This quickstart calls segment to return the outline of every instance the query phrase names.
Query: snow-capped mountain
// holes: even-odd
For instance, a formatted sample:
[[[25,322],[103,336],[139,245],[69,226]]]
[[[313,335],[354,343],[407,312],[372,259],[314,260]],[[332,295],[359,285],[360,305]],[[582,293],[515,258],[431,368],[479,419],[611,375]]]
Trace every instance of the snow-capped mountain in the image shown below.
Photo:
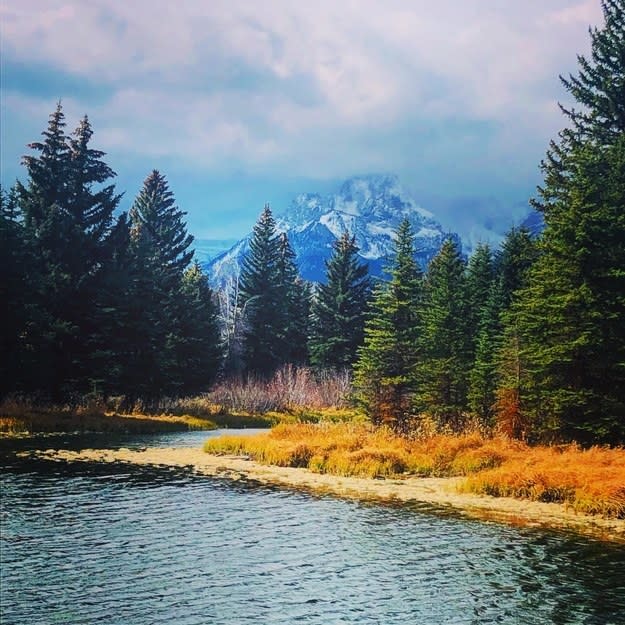
[[[394,231],[405,216],[409,219],[416,235],[417,258],[423,268],[437,252],[445,238],[451,236],[458,239],[457,235],[447,233],[431,213],[418,206],[402,187],[396,177],[391,175],[372,175],[351,178],[344,182],[336,193],[324,197],[314,193],[307,193],[297,196],[283,214],[276,217],[277,231],[286,232],[296,254],[300,273],[304,279],[317,282],[325,280],[325,260],[331,255],[333,242],[346,231],[355,236],[360,256],[368,263],[371,274],[380,275],[392,256]],[[241,260],[248,251],[250,234],[229,250],[205,265],[211,281],[215,286],[222,285],[239,271]]]
[[[206,239],[194,238],[192,246],[194,250],[194,259],[204,266],[206,265],[215,258],[230,249],[237,241],[236,239]]]

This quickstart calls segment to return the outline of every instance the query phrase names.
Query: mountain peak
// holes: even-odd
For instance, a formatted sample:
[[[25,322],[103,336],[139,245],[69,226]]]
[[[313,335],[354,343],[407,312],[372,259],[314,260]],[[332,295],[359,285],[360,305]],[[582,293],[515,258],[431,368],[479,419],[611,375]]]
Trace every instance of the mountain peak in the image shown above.
[[[443,241],[448,235],[430,213],[420,207],[401,185],[397,176],[390,174],[373,174],[353,177],[344,181],[335,193],[323,197],[316,193],[302,193],[295,197],[286,211],[276,218],[277,229],[288,234],[292,246],[296,254],[300,272],[303,278],[312,281],[323,281],[325,277],[325,260],[331,255],[333,242],[346,231],[355,236],[361,258],[367,261],[372,275],[380,275],[392,254],[394,234],[401,221],[407,217],[414,230],[418,250],[417,259],[424,267],[437,252]],[[225,282],[224,271],[231,272],[237,270],[240,263],[239,256],[245,253],[247,245],[240,241],[228,252],[207,265],[212,283],[217,284]]]

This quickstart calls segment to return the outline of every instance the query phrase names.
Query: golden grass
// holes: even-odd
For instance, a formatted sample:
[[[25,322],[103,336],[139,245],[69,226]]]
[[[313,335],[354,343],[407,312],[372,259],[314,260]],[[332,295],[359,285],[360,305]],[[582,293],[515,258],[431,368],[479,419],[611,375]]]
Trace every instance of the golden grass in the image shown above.
[[[217,429],[217,424],[211,419],[188,414],[122,414],[109,410],[107,406],[100,402],[83,402],[75,406],[61,405],[42,405],[23,399],[10,398],[0,402],[0,434],[13,435],[35,433],[66,432],[106,432],[145,433],[171,431],[202,430]]]
[[[496,496],[513,496],[539,501],[564,503],[570,505],[575,511],[617,518],[625,518],[625,449],[593,447],[585,451],[574,445],[554,447],[534,447],[521,450],[507,459],[498,467],[478,473],[468,478],[464,486],[464,490]]]
[[[384,428],[375,429],[363,424],[338,424],[324,423],[319,425],[307,424],[283,424],[266,433],[250,437],[227,436],[211,439],[204,444],[207,453],[246,455],[258,462],[280,466],[305,467],[319,473],[377,478],[412,476],[468,476],[460,487],[463,491],[499,496],[510,496],[570,505],[576,511],[616,518],[625,518],[625,449],[594,448],[583,450],[574,445],[554,447],[530,447],[520,442],[502,438],[487,438],[475,433],[460,435],[436,435],[413,439],[401,437]]]
[[[208,395],[163,400],[151,405],[139,401],[129,407],[123,407],[120,398],[113,398],[107,401],[96,398],[84,399],[73,405],[42,404],[27,398],[13,397],[6,398],[0,402],[0,434],[11,435],[30,433],[71,432],[75,431],[143,433],[182,430],[208,430],[218,428],[268,428],[283,423],[309,422],[314,423],[325,421],[340,422],[365,419],[352,409],[333,407],[317,408],[295,407],[289,412],[270,411],[263,414],[241,411],[224,412],[222,407],[212,402]]]

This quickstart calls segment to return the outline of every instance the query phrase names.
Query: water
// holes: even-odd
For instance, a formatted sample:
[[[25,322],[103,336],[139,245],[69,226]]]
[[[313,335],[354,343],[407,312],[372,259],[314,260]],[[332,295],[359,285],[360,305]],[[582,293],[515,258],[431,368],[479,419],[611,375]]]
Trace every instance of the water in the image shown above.
[[[467,520],[431,509],[381,506],[197,477],[187,471],[90,464],[69,465],[20,460],[6,453],[8,445],[50,448],[95,446],[198,445],[210,434],[192,433],[144,437],[48,438],[42,441],[1,442],[5,453],[2,477],[1,595],[2,625],[69,623],[73,625],[99,623],[126,625],[168,624],[185,625],[222,624],[485,624],[625,624],[625,548],[559,533],[515,528]]]

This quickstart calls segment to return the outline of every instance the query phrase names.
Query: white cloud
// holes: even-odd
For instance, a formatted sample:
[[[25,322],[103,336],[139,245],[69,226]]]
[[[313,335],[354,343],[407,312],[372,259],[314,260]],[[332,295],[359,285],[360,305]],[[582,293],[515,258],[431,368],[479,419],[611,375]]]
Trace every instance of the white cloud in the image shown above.
[[[467,169],[466,177],[478,166],[502,167],[505,162],[529,169],[537,167],[535,151],[546,144],[562,122],[554,102],[562,96],[556,74],[575,69],[575,55],[588,49],[587,25],[601,21],[599,0],[530,0],[520,3],[497,0],[341,0],[319,0],[315,2],[224,0],[149,1],[3,0],[1,12],[3,48],[10,59],[23,64],[39,64],[106,88],[106,94],[86,103],[77,94],[62,94],[71,111],[85,109],[95,121],[98,144],[110,151],[147,156],[168,155],[208,169],[239,167],[259,170],[284,168],[296,175],[335,177],[359,170],[426,168],[449,165]],[[12,92],[2,95],[8,116],[22,117],[23,106],[42,109],[41,97]],[[483,151],[477,163],[467,158],[481,141]],[[445,135],[446,126],[458,134]]]

